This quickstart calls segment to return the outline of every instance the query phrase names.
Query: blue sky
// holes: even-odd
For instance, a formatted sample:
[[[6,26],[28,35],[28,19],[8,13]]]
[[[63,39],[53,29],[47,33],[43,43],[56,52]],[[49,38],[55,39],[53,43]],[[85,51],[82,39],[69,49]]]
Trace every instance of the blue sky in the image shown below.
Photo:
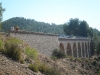
[[[100,30],[100,25],[99,27],[100,23],[100,0],[0,0],[1,3],[2,1],[2,7],[6,9],[6,10],[3,14],[3,21],[4,21],[10,18],[15,17],[22,17],[30,19],[36,19],[34,20],[48,23],[62,24],[69,21],[70,18],[79,18],[81,20],[86,20],[89,25],[89,26],[97,29]]]

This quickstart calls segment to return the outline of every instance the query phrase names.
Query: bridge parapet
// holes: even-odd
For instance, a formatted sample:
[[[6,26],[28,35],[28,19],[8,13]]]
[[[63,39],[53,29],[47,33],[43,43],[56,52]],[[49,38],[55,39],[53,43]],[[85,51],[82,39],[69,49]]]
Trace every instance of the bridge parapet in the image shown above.
[[[15,33],[24,34],[31,34],[38,35],[42,35],[53,36],[57,36],[59,35],[49,33],[37,32],[25,31],[19,30],[21,31],[14,31],[10,30],[9,32],[11,33]]]
[[[78,40],[85,41],[91,41],[91,38],[62,38],[58,37],[59,40],[64,40],[68,41],[66,40],[78,41]]]

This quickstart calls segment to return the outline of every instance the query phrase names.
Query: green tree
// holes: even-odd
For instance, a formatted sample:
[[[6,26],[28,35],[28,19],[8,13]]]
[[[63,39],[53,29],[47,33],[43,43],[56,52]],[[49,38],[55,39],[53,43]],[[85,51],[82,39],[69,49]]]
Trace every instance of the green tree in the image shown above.
[[[96,54],[100,54],[100,37],[97,30],[95,28],[93,31],[93,47]]]
[[[99,41],[99,37],[94,31],[93,36],[93,40],[95,50]]]
[[[81,36],[86,37],[90,34],[88,34],[88,29],[89,27],[86,21],[82,21],[80,22],[79,31],[80,32],[79,35]]]
[[[5,10],[6,9],[2,8],[2,3],[0,3],[0,30],[2,26],[1,24],[3,13]]]
[[[73,19],[72,17],[69,21],[70,22],[65,23],[63,27],[64,32],[68,35],[78,35],[78,29],[79,31],[78,27],[79,29],[79,24],[80,22],[78,18]]]
[[[70,35],[69,31],[68,26],[67,24],[64,24],[63,27],[64,32],[68,35]]]
[[[90,26],[88,24],[86,21],[81,21],[77,18],[73,19],[70,19],[69,22],[68,22],[63,25],[63,29],[66,34],[68,35],[81,36],[85,37],[92,36],[92,29],[88,27]]]
[[[99,55],[100,55],[100,40],[97,45],[97,47],[96,54]]]
[[[89,27],[88,31],[90,39],[91,38],[93,38],[93,28]]]

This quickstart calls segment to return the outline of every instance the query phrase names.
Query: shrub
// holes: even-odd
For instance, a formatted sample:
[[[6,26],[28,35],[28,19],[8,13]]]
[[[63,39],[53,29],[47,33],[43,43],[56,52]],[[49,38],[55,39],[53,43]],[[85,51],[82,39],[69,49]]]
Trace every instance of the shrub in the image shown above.
[[[57,57],[53,56],[51,56],[51,59],[55,61],[57,60]]]
[[[23,59],[21,57],[20,62],[20,63],[24,64],[25,63]]]
[[[31,59],[28,57],[26,57],[25,60],[27,63],[32,63]]]
[[[16,44],[22,44],[22,41],[14,37],[9,37],[11,38],[8,38],[6,42]]]
[[[67,56],[65,57],[70,59],[70,61],[73,61],[74,59],[74,57],[72,56],[65,55]]]
[[[98,63],[94,60],[92,63],[93,66],[96,66],[97,64]]]
[[[85,59],[86,64],[87,63],[90,63],[90,60],[89,59]]]
[[[59,71],[52,67],[53,68],[51,68],[45,64],[39,62],[39,63],[30,64],[29,67],[32,71],[38,72],[39,71],[44,74],[49,75],[61,75],[61,73]]]
[[[52,56],[54,56],[58,58],[64,58],[66,56],[64,52],[62,50],[54,49],[53,52]]]
[[[46,74],[47,75],[62,75],[56,68],[52,67],[53,68],[48,68]]]
[[[0,50],[4,45],[4,44],[2,40],[0,38]]]
[[[73,61],[74,59],[74,57],[72,56],[70,56],[70,61]]]
[[[100,70],[99,68],[98,75],[100,75]]]
[[[0,38],[0,52],[4,52],[4,43]]]
[[[39,70],[39,65],[35,63],[34,64],[30,64],[29,67],[32,71],[38,72]]]
[[[39,67],[39,71],[45,74],[46,72],[47,74],[48,69],[48,68],[49,67],[44,64],[40,64]]]
[[[77,58],[78,63],[79,62],[82,62],[82,59],[81,58]]]
[[[17,44],[10,43],[6,43],[5,46],[5,52],[4,53],[15,60],[20,60],[18,61],[22,60],[21,55],[21,50],[18,46]]]
[[[38,53],[35,49],[28,47],[25,49],[25,54],[29,57],[35,59],[37,59],[38,55]]]
[[[71,65],[72,69],[75,69],[76,65],[72,65],[72,67]]]
[[[96,54],[99,55],[100,55],[100,40],[97,45],[97,47]]]
[[[46,64],[40,63],[39,67],[39,71],[44,74],[49,75],[61,75],[59,71],[57,70],[55,69],[57,68],[47,66]]]
[[[17,45],[22,43],[22,41],[15,38],[10,37],[10,38],[6,40],[5,45],[5,49],[4,53],[13,59],[19,61],[23,62],[22,55],[22,51],[20,47]]]

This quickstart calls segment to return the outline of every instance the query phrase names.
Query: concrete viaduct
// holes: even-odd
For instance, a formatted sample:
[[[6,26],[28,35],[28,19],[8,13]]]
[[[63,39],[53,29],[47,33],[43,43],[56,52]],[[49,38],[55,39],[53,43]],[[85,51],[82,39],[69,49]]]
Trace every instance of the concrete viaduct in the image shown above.
[[[64,51],[67,55],[77,57],[75,58],[86,57],[90,57],[91,55],[91,39],[89,38],[58,38],[58,39],[60,43],[59,45],[60,49]]]
[[[33,47],[38,50],[38,51],[46,56],[50,57],[52,53],[53,50],[55,49],[59,49],[59,48],[64,51],[67,55],[76,57],[77,58],[86,57],[84,58],[89,57],[91,57],[91,39],[89,38],[73,38],[75,39],[71,38],[60,38],[56,35],[52,34],[39,33],[33,32],[20,31],[16,32],[16,33],[15,35],[15,31],[10,31],[10,35],[17,38],[22,40],[27,43],[32,47]]]

